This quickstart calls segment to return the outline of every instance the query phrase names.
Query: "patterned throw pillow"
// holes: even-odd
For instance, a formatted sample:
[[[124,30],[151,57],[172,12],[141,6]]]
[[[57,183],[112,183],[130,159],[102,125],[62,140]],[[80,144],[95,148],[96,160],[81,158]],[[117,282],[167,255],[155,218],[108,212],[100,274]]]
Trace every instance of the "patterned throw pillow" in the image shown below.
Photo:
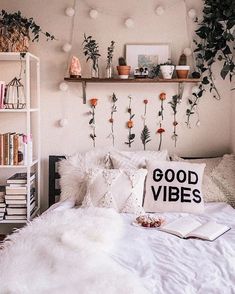
[[[203,196],[201,188],[205,164],[192,164],[184,162],[151,161],[147,161],[147,166],[148,174],[146,184],[146,193],[144,201],[144,208],[146,212],[168,212],[172,211],[177,212],[202,213],[204,210],[204,205]]]
[[[144,184],[147,172],[147,170],[145,169],[134,170],[132,169],[123,170],[119,169],[103,169],[95,168],[97,169],[92,169],[88,172],[87,177],[88,184],[87,192],[82,205],[83,207],[90,206],[113,208],[119,212],[139,214],[144,212],[142,206],[143,200],[143,196]]]
[[[220,187],[213,178],[212,175],[214,169],[218,166],[222,159],[221,157],[204,159],[190,159],[185,160],[181,158],[176,155],[172,155],[172,160],[177,161],[195,163],[205,163],[206,165],[203,178],[202,187],[203,195],[205,203],[206,202],[226,202],[228,201],[226,195]]]
[[[119,151],[115,150],[110,152],[110,157],[114,168],[117,169],[121,168],[122,169],[134,169],[145,168],[146,166],[146,160],[160,160],[158,161],[165,160],[163,161],[168,160],[168,154],[167,150],[159,151],[135,151],[131,152],[125,151]]]

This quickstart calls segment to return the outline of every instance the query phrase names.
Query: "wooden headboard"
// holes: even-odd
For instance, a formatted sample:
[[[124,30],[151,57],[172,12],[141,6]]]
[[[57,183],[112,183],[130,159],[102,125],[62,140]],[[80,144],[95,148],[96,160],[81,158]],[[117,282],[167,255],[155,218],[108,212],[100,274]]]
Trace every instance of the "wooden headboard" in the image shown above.
[[[59,199],[61,191],[60,189],[59,180],[60,176],[58,172],[58,163],[61,159],[65,159],[65,156],[60,156],[50,155],[49,158],[49,206],[50,206],[57,202]]]

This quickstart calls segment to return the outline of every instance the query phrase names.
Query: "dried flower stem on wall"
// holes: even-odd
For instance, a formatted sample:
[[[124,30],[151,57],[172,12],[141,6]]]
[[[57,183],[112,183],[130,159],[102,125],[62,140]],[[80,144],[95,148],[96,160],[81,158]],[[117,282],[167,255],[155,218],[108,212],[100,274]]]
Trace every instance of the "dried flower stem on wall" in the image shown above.
[[[95,109],[97,105],[98,101],[98,99],[96,98],[92,98],[91,100],[90,98],[90,103],[91,109],[92,109],[90,113],[92,117],[89,122],[89,126],[90,125],[92,129],[92,134],[91,132],[90,137],[93,141],[93,147],[97,146],[96,145],[96,128],[95,113]]]
[[[135,134],[132,133],[132,129],[134,125],[133,120],[133,119],[135,115],[135,114],[132,113],[132,109],[131,107],[132,101],[132,97],[130,96],[128,96],[129,100],[129,103],[127,111],[129,114],[129,119],[127,123],[127,128],[129,129],[128,134],[128,141],[124,143],[127,144],[131,149],[131,144],[133,143],[135,138]]]
[[[111,132],[109,136],[107,137],[112,138],[112,145],[115,146],[115,142],[114,127],[114,119],[113,117],[115,112],[117,112],[117,108],[116,103],[118,99],[115,94],[114,92],[111,97],[112,105],[111,110],[111,114],[109,120],[109,121],[111,124]]]
[[[145,151],[146,149],[146,144],[151,141],[150,136],[150,132],[146,124],[147,107],[148,101],[146,98],[143,102],[144,102],[144,115],[142,117],[144,123],[142,124],[144,124],[143,129],[141,133],[141,140]]]

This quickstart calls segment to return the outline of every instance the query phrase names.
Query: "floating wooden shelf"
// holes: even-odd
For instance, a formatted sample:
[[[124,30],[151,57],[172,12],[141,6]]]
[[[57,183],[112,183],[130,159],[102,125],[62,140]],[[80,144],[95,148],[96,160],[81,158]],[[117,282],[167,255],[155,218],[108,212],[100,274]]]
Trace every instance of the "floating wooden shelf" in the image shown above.
[[[172,79],[163,79],[157,78],[153,79],[149,78],[131,78],[127,79],[113,78],[107,79],[109,78],[75,78],[65,77],[64,80],[68,82],[73,82],[82,83],[83,93],[83,102],[85,105],[86,101],[86,84],[89,83],[126,83],[130,84],[143,83],[178,83],[179,85],[178,93],[182,98],[183,92],[183,84],[186,83],[196,83],[200,82],[200,79],[191,78],[183,79],[174,78]]]

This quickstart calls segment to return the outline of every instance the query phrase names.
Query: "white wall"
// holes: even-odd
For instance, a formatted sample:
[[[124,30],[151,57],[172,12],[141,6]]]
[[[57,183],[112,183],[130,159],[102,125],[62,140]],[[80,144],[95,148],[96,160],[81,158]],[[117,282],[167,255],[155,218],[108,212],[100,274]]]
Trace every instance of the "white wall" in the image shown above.
[[[235,152],[235,90],[233,90],[232,93],[232,106],[231,123],[231,150],[234,154]],[[233,88],[235,87],[235,83],[234,82]]]
[[[11,11],[21,10],[25,16],[35,18],[42,28],[54,34],[58,40],[53,42],[47,42],[43,39],[38,43],[31,46],[30,51],[37,55],[41,58],[41,116],[42,153],[43,207],[47,207],[48,165],[48,154],[67,154],[92,148],[92,143],[89,137],[90,130],[88,124],[89,117],[85,114],[89,111],[89,106],[82,104],[82,92],[79,84],[69,84],[69,91],[65,93],[58,90],[58,86],[66,73],[68,54],[61,51],[61,47],[65,42],[70,40],[72,20],[64,14],[65,8],[74,4],[72,0],[51,1],[41,0],[1,0],[1,8]],[[129,43],[171,43],[173,61],[177,62],[182,50],[190,45],[189,37],[195,25],[190,21],[186,22],[186,13],[184,1],[161,1],[167,10],[163,16],[158,16],[153,12],[159,2],[152,0],[145,1],[139,0],[121,0],[117,1],[103,0],[97,1],[91,0],[89,1],[78,1],[78,7],[74,27],[74,37],[72,53],[79,57],[82,61],[83,75],[89,75],[90,65],[85,63],[81,45],[84,32],[93,36],[99,42],[102,55],[100,66],[103,73],[105,67],[106,49],[112,39],[116,42],[114,64],[116,64],[119,56],[124,54],[124,44]],[[179,139],[176,149],[171,138],[173,117],[170,107],[166,102],[165,109],[165,127],[167,131],[164,135],[163,148],[168,148],[171,153],[175,152],[181,155],[200,156],[219,155],[228,151],[230,147],[230,116],[231,102],[228,82],[224,82],[217,78],[217,83],[222,96],[222,101],[215,101],[208,91],[203,97],[199,106],[201,126],[195,128],[196,116],[192,122],[192,129],[188,129],[185,124],[186,118],[185,114],[187,97],[191,90],[192,85],[186,85],[184,98],[179,110],[178,119],[179,125],[178,129]],[[142,125],[141,116],[143,112],[143,99],[148,98],[150,102],[148,116],[148,124],[152,134],[152,140],[148,145],[148,149],[157,149],[159,137],[155,134],[157,127],[157,115],[160,105],[158,94],[163,91],[167,93],[168,99],[177,92],[177,85],[161,84],[137,85],[92,84],[88,85],[87,98],[96,97],[100,100],[97,109],[97,147],[111,145],[111,141],[107,138],[110,128],[108,121],[110,110],[109,98],[113,91],[118,95],[118,113],[115,118],[117,137],[117,147],[123,149],[129,148],[124,144],[127,136],[127,130],[125,126],[128,116],[126,109],[128,101],[127,97],[130,93],[134,98],[133,110],[136,115],[134,131],[137,137],[132,149],[143,149],[139,137]],[[187,2],[188,9],[195,8],[199,14],[201,7],[201,1],[193,0]],[[127,29],[123,24],[125,18],[131,16],[134,20],[136,26],[132,29]],[[90,19],[88,15],[90,7],[94,7],[100,12],[96,20]],[[64,128],[58,128],[58,121],[62,118],[67,118],[70,123]]]

